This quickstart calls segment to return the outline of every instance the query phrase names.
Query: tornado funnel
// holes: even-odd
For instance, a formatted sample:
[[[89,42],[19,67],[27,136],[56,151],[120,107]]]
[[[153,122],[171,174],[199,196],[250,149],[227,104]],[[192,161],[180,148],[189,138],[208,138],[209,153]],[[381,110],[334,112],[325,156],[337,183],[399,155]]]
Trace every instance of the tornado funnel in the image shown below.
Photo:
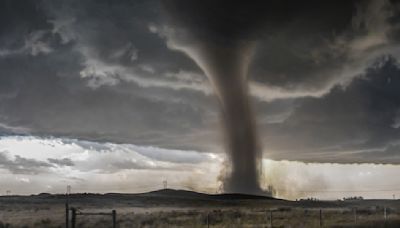
[[[253,112],[250,106],[248,93],[247,70],[252,54],[254,45],[251,43],[239,43],[226,47],[210,47],[210,45],[202,48],[202,54],[196,57],[196,62],[201,62],[201,66],[212,83],[221,106],[221,115],[224,127],[225,145],[226,151],[231,165],[228,169],[228,175],[225,180],[223,189],[227,192],[252,193],[260,193],[259,180],[259,163],[261,155],[258,140]]]
[[[224,192],[260,194],[262,192],[259,184],[260,170],[259,164],[261,155],[253,112],[250,106],[247,75],[248,66],[256,43],[244,35],[255,24],[254,15],[241,15],[242,10],[238,10],[239,14],[224,14],[223,9],[219,1],[215,3],[211,1],[204,2],[194,1],[166,0],[165,4],[175,26],[173,30],[169,30],[168,45],[172,48],[183,52],[193,59],[205,73],[213,85],[221,107],[221,120],[224,127],[225,147],[230,166],[225,168],[227,172],[224,179]],[[236,23],[237,17],[242,19]]]
[[[311,0],[301,1],[279,0],[263,0],[241,1],[219,0],[162,0],[166,14],[168,31],[164,33],[169,47],[184,52],[197,63],[211,81],[221,105],[221,115],[223,122],[225,134],[226,151],[230,162],[230,167],[227,167],[228,173],[224,183],[224,189],[228,192],[251,193],[260,193],[259,179],[260,173],[261,149],[259,145],[254,116],[250,106],[248,92],[247,71],[256,40],[266,40],[288,28],[296,32],[296,25],[307,25],[308,31],[322,31],[330,34],[337,29],[343,29],[351,17],[351,13],[354,9],[354,2],[346,0],[324,1]],[[333,9],[338,7],[346,11],[341,20],[337,20],[337,12]]]

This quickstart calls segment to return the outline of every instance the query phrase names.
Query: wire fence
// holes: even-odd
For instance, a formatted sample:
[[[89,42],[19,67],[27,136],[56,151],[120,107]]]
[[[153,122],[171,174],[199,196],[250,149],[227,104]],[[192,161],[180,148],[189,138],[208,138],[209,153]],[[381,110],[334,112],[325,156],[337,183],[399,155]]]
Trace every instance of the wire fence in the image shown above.
[[[258,210],[218,209],[209,211],[205,210],[201,211],[195,210],[163,211],[148,213],[142,213],[128,212],[120,213],[117,220],[117,213],[115,209],[111,213],[105,212],[89,212],[66,206],[66,217],[71,216],[65,227],[69,228],[84,227],[169,227],[278,227],[341,227],[345,226],[360,227],[368,226],[369,227],[400,227],[400,216],[396,210],[383,206],[378,206],[366,208],[359,208],[355,207],[351,208],[297,208],[287,207]],[[99,220],[96,216],[101,216],[112,217],[112,221],[101,219]],[[78,216],[81,222],[77,223]]]
[[[116,228],[117,220],[116,214],[116,210],[112,210],[111,213],[99,212],[91,212],[83,211],[74,207],[69,207],[69,205],[67,202],[65,205],[66,214],[65,215],[66,218],[65,225],[66,228],[72,227],[70,228],[77,228],[77,219],[78,215],[81,216],[111,216],[112,218],[112,228]]]

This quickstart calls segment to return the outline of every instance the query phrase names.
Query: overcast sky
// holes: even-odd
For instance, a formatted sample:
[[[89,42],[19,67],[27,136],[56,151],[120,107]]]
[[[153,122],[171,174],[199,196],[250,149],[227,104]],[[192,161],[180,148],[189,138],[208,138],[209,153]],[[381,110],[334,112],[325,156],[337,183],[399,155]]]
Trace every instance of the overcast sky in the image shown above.
[[[224,158],[218,103],[209,82],[200,67],[190,58],[175,48],[177,37],[181,42],[185,34],[167,22],[160,2],[156,0],[114,1],[92,0],[21,1],[5,0],[0,2],[0,136],[0,192],[10,189],[21,194],[35,193],[43,191],[63,192],[67,183],[72,183],[78,190],[105,192],[113,191],[136,192],[159,188],[164,178],[173,186],[213,192],[219,189],[218,179]],[[279,12],[256,35],[257,44],[249,69],[250,92],[263,148],[265,183],[274,184],[284,197],[300,197],[299,191],[317,189],[335,191],[322,197],[339,197],[347,192],[334,192],[339,189],[354,190],[356,185],[363,190],[390,189],[400,189],[400,183],[382,177],[399,174],[400,168],[400,92],[400,5],[394,1],[374,0],[368,1],[336,1],[331,10],[314,8],[311,0],[306,4],[296,3],[292,8],[297,10],[294,17],[284,19],[285,11]],[[288,183],[299,169],[303,175],[297,178],[296,189],[287,190]],[[392,193],[382,191],[373,193],[371,197],[391,197]],[[336,179],[338,174],[344,178],[341,185]]]

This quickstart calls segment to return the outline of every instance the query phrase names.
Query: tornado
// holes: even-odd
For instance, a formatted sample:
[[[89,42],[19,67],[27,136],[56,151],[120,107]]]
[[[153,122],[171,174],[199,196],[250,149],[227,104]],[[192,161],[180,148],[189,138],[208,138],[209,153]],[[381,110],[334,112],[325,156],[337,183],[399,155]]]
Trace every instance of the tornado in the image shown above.
[[[223,121],[226,151],[229,159],[230,166],[227,170],[228,174],[224,182],[224,190],[227,192],[260,194],[261,190],[259,184],[260,168],[258,163],[261,157],[260,149],[254,116],[253,112],[250,106],[247,77],[247,71],[254,47],[254,43],[243,43],[239,42],[228,47],[210,47],[203,49],[204,53],[197,58],[197,62],[203,62],[202,67],[213,86],[221,107],[221,118]]]
[[[299,27],[307,28],[306,33],[318,31],[323,34],[328,34],[345,29],[354,9],[354,1],[344,0],[332,0],[328,1],[312,0],[299,1],[283,0],[258,0],[242,1],[220,0],[163,0],[163,7],[166,18],[166,28],[162,33],[166,39],[168,47],[183,52],[194,60],[207,76],[214,88],[220,104],[224,130],[226,152],[229,159],[230,166],[225,169],[229,172],[224,181],[224,192],[263,194],[260,185],[261,148],[254,115],[250,103],[248,83],[248,70],[257,42],[279,33],[287,28],[291,31],[297,32]],[[340,8],[345,15],[338,22],[336,8]]]
[[[262,192],[259,184],[261,149],[259,144],[254,115],[250,105],[248,83],[247,71],[254,49],[254,43],[238,41],[227,46],[202,45],[202,49],[185,49],[185,52],[194,59],[206,74],[215,90],[221,109],[221,117],[224,129],[225,146],[229,161],[230,166],[226,168],[227,174],[224,180],[224,192],[260,194]]]
[[[235,25],[242,24],[237,27],[231,27],[229,20],[238,20],[222,12],[216,12],[212,11],[224,9],[216,3],[209,1],[202,2],[195,1],[166,0],[165,4],[169,14],[177,25],[169,36],[169,46],[174,49],[182,51],[195,61],[204,72],[210,81],[218,98],[221,109],[221,117],[223,124],[226,152],[228,156],[230,166],[225,168],[227,172],[224,178],[223,188],[225,192],[238,193],[258,194],[262,193],[259,182],[261,150],[256,129],[255,118],[250,104],[247,72],[255,46],[255,42],[242,34],[251,27],[249,22],[238,21]],[[247,15],[246,20],[252,16]],[[241,16],[237,14],[233,16]]]

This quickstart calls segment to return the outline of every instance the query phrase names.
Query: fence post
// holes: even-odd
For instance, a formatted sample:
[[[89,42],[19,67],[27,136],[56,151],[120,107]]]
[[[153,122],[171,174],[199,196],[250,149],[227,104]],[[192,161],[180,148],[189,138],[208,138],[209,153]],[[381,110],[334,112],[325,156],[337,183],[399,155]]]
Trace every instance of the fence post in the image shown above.
[[[75,228],[76,226],[76,209],[75,208],[71,208],[72,214],[71,220],[72,226],[70,227]]]
[[[357,224],[357,209],[355,206],[354,211],[354,224]]]
[[[67,202],[65,205],[65,214],[66,212],[65,217],[66,215],[65,219],[66,217],[65,223],[65,227],[68,228],[69,228],[69,205]]]
[[[322,217],[322,209],[320,209],[319,212],[319,226],[322,227],[323,226]]]
[[[207,217],[206,221],[207,225],[207,228],[209,228],[209,223],[210,223],[209,219],[210,215],[209,217],[209,212],[207,212]]]
[[[388,208],[384,207],[384,220],[386,224],[387,216],[387,209]]]
[[[116,228],[116,210],[112,210],[112,216],[113,224],[113,228]]]
[[[273,217],[272,214],[273,216],[273,212],[271,209],[270,212],[270,227],[272,228],[273,226]]]

